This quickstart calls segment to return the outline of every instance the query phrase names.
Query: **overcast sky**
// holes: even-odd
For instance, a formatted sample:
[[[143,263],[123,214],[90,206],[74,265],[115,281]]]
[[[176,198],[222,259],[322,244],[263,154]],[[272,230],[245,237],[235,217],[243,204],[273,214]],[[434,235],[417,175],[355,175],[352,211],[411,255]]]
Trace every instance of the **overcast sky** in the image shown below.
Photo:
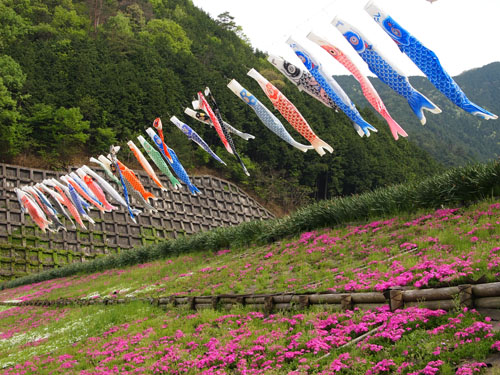
[[[285,57],[299,65],[299,61],[285,42],[290,35],[311,51],[332,74],[350,74],[341,65],[305,37],[311,30],[326,39],[350,56],[366,75],[370,73],[366,65],[338,31],[329,23],[336,15],[358,28],[385,55],[404,72],[408,75],[423,75],[405,55],[401,53],[389,36],[370,18],[363,8],[368,0],[254,0],[250,2],[239,0],[192,0],[195,5],[203,9],[214,18],[227,10],[235,19],[236,24],[241,26],[254,48]],[[473,68],[480,67],[494,61],[500,61],[500,0],[437,0],[431,4],[425,0],[376,0],[376,4],[427,47],[436,53],[445,69],[453,76]]]

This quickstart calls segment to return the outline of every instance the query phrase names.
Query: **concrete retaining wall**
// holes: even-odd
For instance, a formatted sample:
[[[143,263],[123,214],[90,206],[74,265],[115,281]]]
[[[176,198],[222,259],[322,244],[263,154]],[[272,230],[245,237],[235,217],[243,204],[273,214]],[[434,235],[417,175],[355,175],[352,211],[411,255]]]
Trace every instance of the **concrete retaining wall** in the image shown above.
[[[91,210],[91,216],[97,223],[87,231],[76,229],[65,232],[44,234],[32,221],[28,214],[22,215],[13,187],[35,184],[46,178],[57,177],[74,169],[61,172],[27,168],[0,163],[0,280],[15,277],[74,262],[79,262],[142,245],[156,243],[168,238],[175,238],[181,234],[190,234],[222,226],[229,226],[248,221],[273,218],[273,214],[232,183],[212,176],[193,176],[192,180],[202,193],[198,196],[192,196],[185,185],[181,191],[170,190],[162,193],[144,172],[136,171],[146,189],[159,198],[154,204],[159,212],[152,214],[144,212],[139,216],[137,225],[132,222],[124,208],[108,213],[102,213],[97,210]],[[164,186],[172,187],[166,177],[161,179]],[[105,176],[98,168],[93,168],[98,174]]]

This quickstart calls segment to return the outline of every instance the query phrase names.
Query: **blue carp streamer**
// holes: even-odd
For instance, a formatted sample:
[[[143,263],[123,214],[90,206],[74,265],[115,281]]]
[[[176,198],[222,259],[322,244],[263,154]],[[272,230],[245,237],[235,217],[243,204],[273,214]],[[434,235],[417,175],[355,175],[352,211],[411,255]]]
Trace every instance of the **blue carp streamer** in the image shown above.
[[[432,84],[451,101],[456,105],[468,112],[486,119],[497,119],[498,116],[486,110],[471,102],[462,90],[449,74],[444,69],[435,53],[424,46],[413,36],[371,1],[364,8],[382,28],[395,42],[401,51],[406,54],[427,77]]]
[[[363,119],[355,106],[342,89],[332,77],[328,77],[322,70],[321,65],[300,45],[292,39],[290,37],[287,42],[305,66],[310,73],[326,93],[347,116],[360,127],[367,136],[370,136],[370,130],[377,133],[377,129]]]
[[[331,23],[338,28],[346,39],[367,64],[370,70],[383,82],[396,92],[405,98],[416,115],[422,124],[426,124],[426,119],[423,113],[424,109],[436,114],[442,112],[439,108],[427,98],[411,86],[407,76],[397,70],[394,66],[390,64],[388,59],[382,56],[370,42],[357,30],[344,21],[336,18]]]

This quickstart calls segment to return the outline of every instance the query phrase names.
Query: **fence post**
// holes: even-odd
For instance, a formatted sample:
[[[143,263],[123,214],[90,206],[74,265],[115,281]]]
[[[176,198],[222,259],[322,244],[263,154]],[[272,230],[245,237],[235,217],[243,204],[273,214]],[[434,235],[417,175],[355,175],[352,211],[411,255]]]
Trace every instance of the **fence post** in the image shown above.
[[[168,301],[168,303],[172,305],[172,307],[176,307],[177,305],[177,301],[176,297],[172,295],[173,296],[169,296]]]
[[[389,292],[389,301],[390,311],[394,311],[398,309],[402,309],[404,306],[403,295],[403,291],[400,289],[395,288],[393,289],[391,288]]]
[[[235,298],[237,299],[236,300],[237,304],[240,304],[243,308],[245,305],[245,297],[243,296],[239,296]]]
[[[345,311],[346,310],[351,310],[352,308],[352,298],[350,294],[344,294],[342,295],[341,296],[341,309]]]
[[[265,296],[264,299],[264,311],[269,314],[270,313],[272,312],[274,307],[274,303],[273,296]]]
[[[195,299],[195,297],[188,297],[187,300],[187,304],[189,309],[192,310],[196,310]]]
[[[212,307],[215,310],[217,310],[219,306],[219,297],[217,296],[213,296],[211,301]]]
[[[309,306],[309,296],[307,295],[300,295],[299,298],[299,305],[300,309],[307,309]]]
[[[472,285],[468,284],[463,284],[465,285],[460,285],[458,286],[459,290],[459,296],[460,306],[465,307],[473,307]]]

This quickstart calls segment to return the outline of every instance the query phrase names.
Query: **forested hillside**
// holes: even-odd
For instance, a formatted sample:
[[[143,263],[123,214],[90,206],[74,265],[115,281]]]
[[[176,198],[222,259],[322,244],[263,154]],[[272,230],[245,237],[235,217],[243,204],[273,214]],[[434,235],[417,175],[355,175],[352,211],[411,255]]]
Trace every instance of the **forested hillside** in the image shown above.
[[[251,48],[237,33],[238,29],[228,16],[214,20],[187,0],[86,0],[0,0],[0,161],[58,168],[70,164],[86,162],[88,156],[106,152],[111,143],[123,145],[140,134],[159,116],[163,119],[166,141],[176,151],[185,167],[193,173],[207,170],[233,181],[257,195],[263,202],[273,201],[286,211],[308,200],[357,193],[380,186],[419,178],[433,173],[440,168],[430,155],[405,139],[394,142],[385,123],[381,122],[371,109],[362,110],[364,117],[378,128],[380,132],[367,139],[358,137],[345,115],[328,109],[286,82],[266,60],[264,54]],[[252,110],[225,86],[234,77],[270,108],[270,103],[258,85],[245,74],[252,66],[272,80],[299,109],[320,137],[332,145],[335,152],[321,157],[312,150],[304,154],[285,143],[262,125]],[[247,142],[235,137],[235,143],[250,171],[251,177],[244,176],[236,160],[224,150],[214,130],[184,117],[184,109],[204,86],[210,86],[226,121],[238,128],[255,135],[256,139]],[[226,168],[212,160],[167,120],[174,114],[195,129],[228,164]],[[124,146],[120,152],[122,161],[133,163]],[[306,141],[289,126],[290,133],[300,142]],[[410,139],[418,139],[418,132],[409,127]],[[393,117],[400,119],[397,110]],[[442,137],[447,142],[449,133]]]
[[[441,108],[443,112],[436,115],[426,112],[427,122],[425,126],[421,125],[404,98],[400,97],[378,79],[371,77],[371,82],[380,94],[391,114],[409,134],[409,140],[428,152],[439,161],[448,166],[459,165],[474,161],[486,161],[500,156],[500,120],[483,120],[464,111],[455,105],[442,94],[424,77],[411,77],[410,81],[415,88],[423,93]],[[470,100],[482,107],[498,115],[500,111],[500,61],[483,67],[465,72],[454,78]],[[354,102],[361,106],[369,106],[368,102],[364,98],[358,84],[352,76],[341,76],[336,78]]]

